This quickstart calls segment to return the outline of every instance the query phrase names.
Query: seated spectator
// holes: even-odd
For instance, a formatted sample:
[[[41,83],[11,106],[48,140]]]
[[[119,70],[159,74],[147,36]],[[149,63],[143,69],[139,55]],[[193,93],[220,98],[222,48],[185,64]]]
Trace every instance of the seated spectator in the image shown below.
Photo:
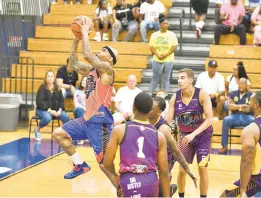
[[[221,114],[225,100],[225,98],[224,93],[225,95],[224,77],[218,72],[217,71],[217,62],[214,60],[210,60],[208,64],[208,71],[202,72],[198,77],[196,82],[195,87],[205,90],[209,95],[211,99],[212,105],[212,107],[216,107],[216,115],[215,120],[218,120],[218,118],[221,118]]]
[[[154,30],[158,31],[160,29],[159,20],[158,21],[160,13],[165,14],[165,8],[163,4],[160,1],[156,0],[147,0],[147,1],[142,3],[140,7],[140,19],[141,23],[140,26],[140,30],[142,42],[147,42],[147,31],[150,30]]]
[[[228,149],[227,147],[228,143],[228,133],[230,128],[236,126],[246,126],[250,124],[250,123],[254,121],[254,117],[249,113],[249,105],[250,97],[252,94],[251,92],[247,91],[247,79],[243,78],[240,78],[239,83],[239,89],[236,91],[230,93],[229,96],[229,100],[228,107],[232,114],[224,118],[222,126],[222,149],[219,150],[219,154],[227,153]]]
[[[254,26],[254,45],[261,46],[261,6],[258,6],[254,11],[251,18],[251,21]]]
[[[169,93],[164,92],[164,90],[160,90],[156,93],[156,97],[160,97],[164,99],[166,104],[166,108],[165,109],[161,114],[161,116],[165,118],[166,119],[167,118],[167,114],[169,106],[169,103],[167,99],[166,101],[166,98],[168,94]]]
[[[86,111],[86,107],[85,103],[86,97],[85,90],[86,92],[86,85],[87,77],[83,77],[81,81],[81,83],[79,87],[79,90],[75,90],[74,97],[74,106],[75,108],[73,112],[75,117],[75,118],[79,118],[83,116],[85,111]]]
[[[64,123],[68,122],[70,119],[66,112],[64,110],[64,99],[61,90],[59,90],[55,83],[55,79],[54,74],[52,71],[48,71],[47,73],[46,71],[44,83],[40,86],[37,92],[36,101],[36,115],[41,118],[40,119],[39,126],[34,129],[34,131],[35,137],[37,141],[41,141],[40,130],[42,128],[48,125],[52,119],[52,117],[55,117],[59,119]]]
[[[244,0],[245,2],[245,8],[246,12],[244,18],[243,23],[247,29],[248,32],[252,32],[249,29],[249,28],[251,24],[251,18],[253,11],[254,13],[255,8],[256,8],[260,5],[261,1],[259,0]]]
[[[238,62],[233,68],[233,73],[227,76],[225,84],[226,91],[226,95],[230,92],[237,91],[238,89],[239,78],[243,78],[247,79],[247,87],[248,91],[250,91],[251,83],[246,73],[245,68],[243,62]]]
[[[120,124],[121,123],[127,120],[129,120],[133,118],[133,112],[132,110],[134,99],[140,92],[143,92],[138,88],[136,87],[137,81],[135,76],[134,75],[130,75],[128,78],[127,82],[127,86],[125,86],[119,89],[114,99],[115,105],[115,107],[118,112],[114,113],[113,115],[114,121],[114,125]]]
[[[209,0],[190,0],[190,3],[192,7],[195,12],[195,16],[194,21],[195,19],[196,33],[196,37],[199,38],[201,37],[201,33],[205,23],[205,20],[208,8]]]
[[[237,1],[239,0],[230,0],[230,2],[228,3],[224,3],[221,8],[220,12],[220,16],[221,24],[216,25],[214,32],[214,34],[215,44],[218,45],[220,41],[220,35],[223,34],[234,33],[240,36],[240,44],[243,45],[246,43],[246,28],[242,23],[244,18],[245,12],[245,10],[242,4]]]
[[[112,16],[112,10],[110,6],[108,5],[108,1],[106,0],[99,0],[98,6],[97,7],[95,11],[94,21],[94,25],[96,33],[96,36],[92,39],[99,42],[102,41],[108,41],[108,37],[107,33],[109,28],[111,28],[111,24],[110,20]]]
[[[78,74],[77,72],[72,70],[70,66],[69,68],[69,57],[67,60],[67,65],[65,66],[60,67],[57,72],[56,77],[56,83],[60,90],[61,89],[62,91],[62,93],[65,99],[67,97],[72,97],[75,91],[76,82],[78,81]]]
[[[75,4],[81,4],[80,0],[76,0]],[[52,0],[52,4],[56,4],[56,0]],[[67,4],[68,4],[68,0],[64,0],[64,3]],[[70,4],[71,3],[74,1],[71,0]]]
[[[116,6],[113,9],[113,18],[114,22],[112,28],[112,41],[117,41],[117,38],[119,34],[122,30],[128,30],[128,32],[125,38],[124,37],[124,41],[128,41],[132,40],[138,29],[138,22],[136,21],[134,16],[137,16],[137,9],[139,8],[135,8],[134,5],[130,4],[126,4],[125,0],[117,0]]]
[[[163,89],[165,92],[169,92],[170,86],[170,77],[171,75],[174,62],[174,53],[178,45],[178,41],[176,36],[174,32],[170,31],[168,31],[168,22],[165,16],[166,15],[160,14],[159,19],[160,27],[160,31],[154,32],[151,37],[150,40],[150,44],[149,42],[150,49],[153,55],[152,67],[153,71],[153,76],[151,80],[151,83],[150,88],[152,92],[154,92],[157,86],[159,81],[160,75],[164,67],[164,76]]]

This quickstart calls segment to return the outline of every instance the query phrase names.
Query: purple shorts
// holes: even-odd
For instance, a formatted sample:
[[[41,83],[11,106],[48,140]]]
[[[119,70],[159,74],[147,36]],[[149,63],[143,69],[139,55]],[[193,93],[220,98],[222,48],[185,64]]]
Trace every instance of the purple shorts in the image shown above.
[[[107,124],[95,123],[87,121],[82,117],[81,118],[75,119],[63,124],[62,129],[66,132],[67,132],[70,137],[74,140],[84,140],[88,139],[90,143],[93,148],[96,158],[99,163],[103,163],[103,158],[105,154],[106,149],[109,139],[110,134],[112,129],[112,124]]]
[[[206,167],[207,166],[210,159],[211,142],[212,136],[212,132],[213,132],[212,128],[209,128],[203,132],[197,136],[196,136],[192,142],[187,145],[183,144],[182,139],[187,135],[192,134],[188,132],[180,132],[179,148],[184,156],[186,160],[190,165],[191,163],[192,165],[195,154],[197,154],[197,159],[198,165],[202,167]]]
[[[151,173],[141,174],[125,173],[120,176],[120,183],[118,188],[117,195],[119,197],[158,197],[159,187],[159,181],[156,172],[149,172]]]
[[[256,193],[261,192],[261,175],[252,175],[248,184],[246,193],[248,197],[251,197],[255,195]],[[221,196],[224,197],[235,197],[240,196],[240,180],[236,180],[238,181],[234,182],[234,186],[230,188],[225,190]]]

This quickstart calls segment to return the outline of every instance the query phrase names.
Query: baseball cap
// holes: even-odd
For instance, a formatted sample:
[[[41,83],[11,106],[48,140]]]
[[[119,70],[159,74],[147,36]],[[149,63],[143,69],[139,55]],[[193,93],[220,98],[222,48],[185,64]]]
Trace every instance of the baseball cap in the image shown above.
[[[217,67],[217,62],[214,60],[210,60],[208,64],[209,67]]]

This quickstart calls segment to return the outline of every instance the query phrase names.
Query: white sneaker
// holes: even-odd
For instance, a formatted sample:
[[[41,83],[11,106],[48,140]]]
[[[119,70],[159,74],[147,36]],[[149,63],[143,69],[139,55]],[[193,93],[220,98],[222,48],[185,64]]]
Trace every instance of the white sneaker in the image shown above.
[[[96,36],[92,39],[95,41],[100,42],[101,40],[101,36],[100,32],[96,32]]]
[[[56,4],[56,1],[52,1],[52,4]]]
[[[41,137],[40,134],[36,129],[35,127],[34,132],[35,138],[37,141],[41,141]]]
[[[103,35],[103,41],[108,41],[109,40],[107,34],[105,32]]]
[[[214,117],[213,119],[214,121],[218,121],[220,119],[218,117]]]

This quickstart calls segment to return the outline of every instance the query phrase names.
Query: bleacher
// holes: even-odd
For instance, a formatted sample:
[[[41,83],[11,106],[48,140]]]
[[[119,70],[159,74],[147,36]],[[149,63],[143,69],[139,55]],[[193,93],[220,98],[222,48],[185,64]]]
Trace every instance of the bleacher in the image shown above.
[[[15,83],[15,77],[18,78],[22,77],[21,81],[27,81],[23,77],[26,72],[28,72],[28,84],[27,91],[36,93],[40,85],[43,81],[45,72],[49,70],[56,72],[58,68],[66,64],[66,60],[68,57],[74,36],[73,36],[70,25],[74,18],[79,15],[86,15],[92,18],[96,7],[97,7],[97,2],[93,1],[93,4],[88,5],[86,0],[82,0],[82,4],[64,4],[62,0],[58,0],[56,5],[50,5],[50,13],[43,15],[43,26],[36,26],[35,38],[29,38],[27,44],[27,50],[19,53],[20,57],[31,57],[34,61],[34,88],[32,85],[33,66],[29,65],[28,70],[21,64],[26,64],[20,61],[20,64],[12,65],[12,68],[17,68],[17,70],[11,70],[11,78],[3,82],[2,86],[8,89],[5,91],[10,91],[10,84],[12,84],[11,91],[14,91],[16,85],[16,89],[25,91],[25,86],[19,87],[25,83]],[[148,44],[139,42],[140,40],[140,35],[138,31],[134,39],[135,43],[131,42],[91,42],[91,45],[93,52],[97,52],[104,46],[109,45],[117,49],[120,53],[120,57],[118,62],[115,66],[115,83],[114,85],[116,90],[125,85],[128,75],[133,74],[137,77],[137,82],[140,83],[143,69],[147,68],[147,59],[151,54]],[[73,109],[73,104],[72,99],[67,99],[65,103],[66,109],[72,119],[73,117],[72,111]],[[81,41],[78,48],[79,60],[83,61]],[[162,0],[167,10],[172,4],[172,0]],[[124,31],[119,34],[119,40],[122,40],[126,34]],[[29,111],[29,120],[35,113],[35,111]],[[115,5],[116,1],[113,0],[109,2],[112,8]],[[94,38],[95,32],[94,30],[90,35],[90,39]],[[48,127],[42,131],[50,131]],[[149,38],[152,32],[149,32],[148,36]],[[109,39],[111,35],[109,32]],[[126,2],[132,2],[131,0]]]

